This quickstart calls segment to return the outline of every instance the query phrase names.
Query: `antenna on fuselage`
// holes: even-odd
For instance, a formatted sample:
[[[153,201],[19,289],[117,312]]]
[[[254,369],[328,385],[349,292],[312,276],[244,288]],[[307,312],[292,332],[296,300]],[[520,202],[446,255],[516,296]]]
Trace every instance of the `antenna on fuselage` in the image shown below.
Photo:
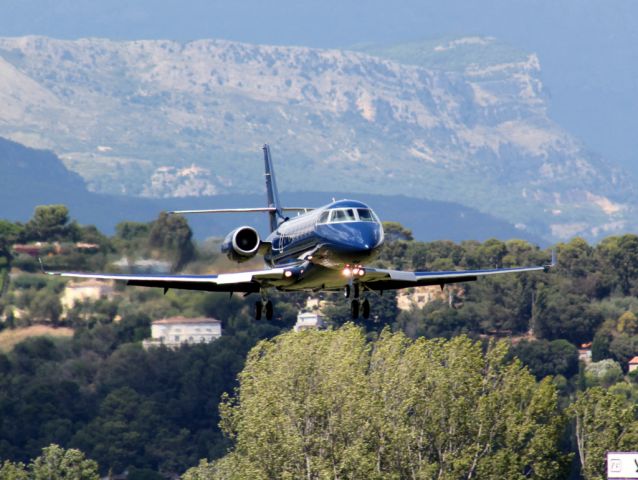
[[[283,214],[278,192],[275,175],[270,152],[269,146],[265,143],[263,147],[264,154],[265,172],[268,206],[270,208],[274,208],[274,211],[269,212],[271,232],[277,229],[278,225],[286,219]]]

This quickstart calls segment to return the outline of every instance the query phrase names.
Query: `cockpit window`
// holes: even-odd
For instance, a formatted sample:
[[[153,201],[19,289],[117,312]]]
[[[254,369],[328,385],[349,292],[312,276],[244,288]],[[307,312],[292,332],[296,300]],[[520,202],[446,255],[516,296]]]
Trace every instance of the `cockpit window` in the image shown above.
[[[372,210],[365,208],[359,208],[355,209],[351,208],[342,208],[338,209],[332,209],[323,212],[316,223],[326,223],[357,222],[357,221],[368,222],[375,222],[379,223],[379,220]]]
[[[328,223],[328,219],[329,217],[330,211],[326,210],[321,215],[318,221],[318,223]]]
[[[340,222],[346,221],[345,213],[344,210],[333,210],[331,214],[330,221],[331,223]]]
[[[332,211],[330,219],[330,223],[345,222],[350,222],[357,221],[354,210],[352,209],[336,209]]]
[[[360,221],[374,222],[376,221],[370,209],[357,209],[358,216]]]

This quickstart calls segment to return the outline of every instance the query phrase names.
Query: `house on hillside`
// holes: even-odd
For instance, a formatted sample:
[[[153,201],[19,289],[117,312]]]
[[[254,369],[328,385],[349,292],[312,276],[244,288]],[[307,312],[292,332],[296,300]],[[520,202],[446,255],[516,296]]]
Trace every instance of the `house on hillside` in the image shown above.
[[[58,242],[51,243],[47,242],[35,242],[28,244],[16,244],[12,245],[11,249],[14,254],[19,254],[28,255],[35,258],[46,255],[58,255],[64,253],[62,245]]]
[[[592,360],[592,342],[588,342],[580,345],[578,351],[579,360],[586,364],[590,364]]]
[[[113,265],[125,271],[132,273],[137,273],[164,274],[170,272],[172,266],[171,262],[161,260],[149,259],[138,259],[130,262],[128,258],[124,257],[113,263]]]
[[[89,280],[78,282],[68,282],[60,301],[65,310],[71,309],[76,303],[80,303],[86,300],[96,301],[103,298],[109,299],[113,298],[114,292],[113,282],[94,280]]]
[[[405,289],[398,292],[397,299],[397,305],[400,310],[408,311],[414,308],[421,309],[432,301],[438,300],[447,302],[452,305],[455,297],[461,297],[463,292],[461,288],[449,285],[444,289],[437,285],[432,286],[424,286]]]
[[[638,356],[634,356],[628,363],[628,371],[631,372],[632,372],[638,369]]]
[[[178,348],[183,345],[188,345],[204,343],[209,343],[222,336],[222,326],[221,321],[213,318],[186,318],[181,316],[177,316],[154,321],[153,320],[151,328],[151,338],[143,341],[143,345],[146,349],[156,346],[165,346],[169,348]]]
[[[304,330],[313,329],[321,329],[325,328],[325,324],[323,316],[316,312],[304,312],[298,314],[296,323],[294,326],[294,331],[297,332]]]

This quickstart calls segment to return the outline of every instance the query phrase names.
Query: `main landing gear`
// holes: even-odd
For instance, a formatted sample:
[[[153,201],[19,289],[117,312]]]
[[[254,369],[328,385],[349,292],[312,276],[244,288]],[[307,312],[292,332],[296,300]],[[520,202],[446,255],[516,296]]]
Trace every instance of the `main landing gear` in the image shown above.
[[[369,300],[365,299],[361,302],[357,299],[353,299],[351,303],[351,313],[352,319],[358,319],[360,314],[364,319],[368,319],[370,315],[370,305]]]
[[[269,300],[264,303],[261,299],[255,303],[255,320],[261,320],[262,316],[262,313],[265,313],[266,319],[270,321],[273,317],[274,313],[273,305],[271,301]]]
[[[370,315],[370,305],[369,300],[365,299],[361,302],[359,298],[360,294],[360,288],[359,284],[355,284],[351,285],[346,285],[344,292],[344,297],[349,298],[352,292],[354,297],[351,303],[351,316],[353,320],[358,319],[360,314],[364,319],[368,319]]]

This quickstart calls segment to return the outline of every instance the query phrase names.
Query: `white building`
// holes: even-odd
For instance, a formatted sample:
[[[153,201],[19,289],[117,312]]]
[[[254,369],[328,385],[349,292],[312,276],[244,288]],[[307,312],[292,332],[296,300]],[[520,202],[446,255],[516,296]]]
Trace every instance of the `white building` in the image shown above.
[[[315,312],[305,312],[298,314],[296,323],[294,327],[294,331],[298,332],[303,330],[312,329],[321,329],[325,327],[323,316]]]
[[[400,310],[408,311],[414,308],[423,309],[428,303],[437,300],[448,302],[451,306],[455,297],[462,297],[463,292],[461,287],[449,285],[444,289],[437,285],[431,286],[423,286],[410,288],[402,290],[397,294],[397,305]]]
[[[170,348],[177,348],[185,344],[190,344],[209,343],[222,336],[222,330],[221,321],[211,318],[187,318],[179,316],[159,320],[152,322],[151,331],[151,339],[143,341],[144,348],[155,346],[165,345]]]
[[[86,300],[96,301],[102,298],[112,298],[114,293],[114,287],[112,282],[107,282],[96,280],[87,280],[89,281],[73,282],[68,282],[61,298],[61,303],[65,310],[71,309],[75,303],[80,303]]]

